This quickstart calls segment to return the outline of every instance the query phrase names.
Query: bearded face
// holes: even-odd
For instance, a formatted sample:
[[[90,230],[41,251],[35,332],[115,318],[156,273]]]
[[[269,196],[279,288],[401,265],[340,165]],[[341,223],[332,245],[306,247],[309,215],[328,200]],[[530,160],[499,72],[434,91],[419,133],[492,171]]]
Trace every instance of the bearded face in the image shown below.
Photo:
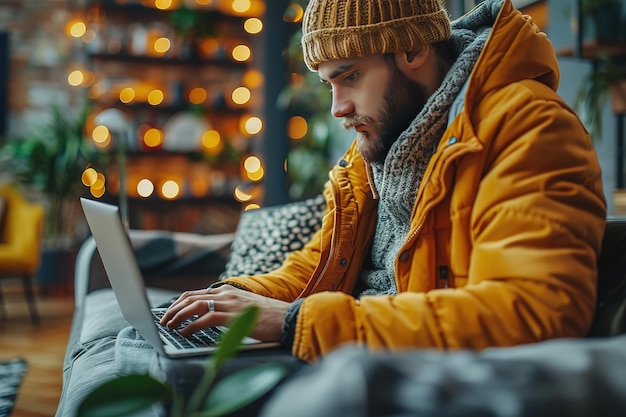
[[[388,75],[384,92],[378,108],[372,115],[359,112],[359,108],[355,108],[355,113],[342,119],[341,126],[347,129],[359,126],[369,126],[369,129],[357,129],[357,146],[359,151],[366,160],[373,163],[383,162],[393,144],[403,131],[407,129],[415,117],[421,110],[425,104],[427,98],[423,88],[419,85],[406,77],[397,67],[393,58],[384,57],[388,68]],[[374,102],[377,97],[371,97]]]

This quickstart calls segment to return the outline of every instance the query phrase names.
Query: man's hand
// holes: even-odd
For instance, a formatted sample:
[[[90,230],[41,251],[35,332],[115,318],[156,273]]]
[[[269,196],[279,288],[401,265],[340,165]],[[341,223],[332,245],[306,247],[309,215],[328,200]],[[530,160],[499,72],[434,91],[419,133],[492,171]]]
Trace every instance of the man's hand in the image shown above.
[[[283,321],[290,303],[262,296],[227,285],[223,285],[216,288],[184,292],[170,307],[161,320],[161,324],[173,329],[178,327],[187,319],[195,315],[199,316],[195,321],[180,330],[181,335],[188,337],[199,330],[210,327],[225,325],[236,317],[245,308],[253,305],[259,307],[260,313],[256,326],[250,336],[263,341],[277,341],[281,339]],[[209,300],[213,300],[214,311],[209,312]]]

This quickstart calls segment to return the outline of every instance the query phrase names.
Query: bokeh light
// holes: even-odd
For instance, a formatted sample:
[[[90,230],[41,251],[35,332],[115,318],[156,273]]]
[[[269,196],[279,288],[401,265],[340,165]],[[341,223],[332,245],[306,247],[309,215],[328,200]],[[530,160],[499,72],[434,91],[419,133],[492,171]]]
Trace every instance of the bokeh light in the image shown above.
[[[132,103],[135,99],[135,90],[131,87],[126,87],[121,90],[119,94],[119,98],[121,102],[127,104]]]
[[[263,126],[263,122],[258,116],[252,116],[245,119],[243,125],[243,131],[249,135],[253,135],[257,134],[262,131]]]
[[[145,131],[143,137],[143,141],[144,145],[150,148],[154,148],[159,146],[163,143],[164,135],[160,129],[156,128],[150,128]]]
[[[264,82],[264,78],[261,72],[257,70],[249,70],[244,73],[242,80],[243,84],[249,88],[254,89],[262,87]]]
[[[106,181],[104,175],[101,173],[97,173],[97,177],[93,184],[90,187],[90,192],[94,197],[99,198],[105,193],[106,189],[105,185]]]
[[[145,198],[151,196],[153,193],[155,188],[153,182],[148,179],[144,178],[139,181],[136,188],[138,195]]]
[[[302,6],[294,2],[292,2],[285,11],[283,18],[284,22],[293,23],[299,22],[302,20],[304,13]]]
[[[247,157],[244,161],[243,165],[245,170],[249,172],[254,172],[258,171],[261,167],[261,160],[256,156],[252,155]]]
[[[164,99],[164,94],[162,90],[156,89],[151,91],[148,95],[148,101],[150,105],[156,106],[162,103]]]
[[[221,150],[222,143],[221,136],[219,132],[211,129],[204,132],[201,139],[202,146],[207,150],[210,151],[218,149]]]
[[[154,41],[154,46],[153,44],[154,51],[158,54],[162,55],[164,54],[170,49],[171,45],[170,39],[169,39],[165,37],[160,37]]]
[[[263,22],[258,18],[248,18],[244,23],[244,30],[247,32],[251,34],[256,34],[260,33],[263,29]]]
[[[232,93],[231,97],[234,103],[241,105],[248,103],[251,97],[251,93],[249,89],[245,87],[237,87]]]
[[[238,13],[244,13],[250,10],[251,6],[251,1],[249,0],[233,0],[232,3],[232,10]]]
[[[167,10],[173,7],[173,1],[171,0],[155,0],[155,2],[154,3],[156,8],[162,10]]]
[[[188,98],[189,98],[189,102],[193,104],[201,104],[205,102],[207,98],[207,90],[201,87],[197,87],[190,90]]]
[[[246,45],[241,44],[234,47],[231,54],[234,60],[241,62],[247,61],[251,56],[251,52],[250,48]]]
[[[249,203],[251,204],[247,204],[244,208],[244,211],[247,211],[259,209],[261,207],[259,204],[255,203]]]
[[[234,197],[237,201],[242,202],[246,202],[252,199],[252,195],[243,191],[239,186],[235,188],[234,193]]]
[[[89,167],[83,171],[81,178],[82,184],[88,187],[92,186],[96,181],[98,177],[98,175],[97,171],[93,168]]]
[[[172,180],[166,180],[161,187],[161,194],[164,198],[169,199],[174,199],[178,197],[180,192],[180,187],[178,183],[176,181]]]
[[[111,136],[109,130],[106,126],[102,125],[98,125],[93,129],[92,134],[92,138],[95,144],[99,147],[107,147],[111,140]]]
[[[71,36],[75,38],[80,38],[86,33],[87,29],[86,23],[81,20],[75,20],[70,22],[69,21],[67,28],[67,33]]]
[[[289,119],[288,124],[288,136],[292,139],[301,139],[307,134],[308,128],[308,124],[306,120],[301,116],[294,116]]]

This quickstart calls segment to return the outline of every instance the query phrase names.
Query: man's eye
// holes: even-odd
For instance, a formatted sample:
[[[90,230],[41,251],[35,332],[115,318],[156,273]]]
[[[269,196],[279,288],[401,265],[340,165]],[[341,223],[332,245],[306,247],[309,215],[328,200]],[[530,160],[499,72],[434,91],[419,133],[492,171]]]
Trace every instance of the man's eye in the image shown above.
[[[346,74],[345,80],[350,81],[352,81],[356,79],[358,75],[358,72],[354,72],[347,75]]]

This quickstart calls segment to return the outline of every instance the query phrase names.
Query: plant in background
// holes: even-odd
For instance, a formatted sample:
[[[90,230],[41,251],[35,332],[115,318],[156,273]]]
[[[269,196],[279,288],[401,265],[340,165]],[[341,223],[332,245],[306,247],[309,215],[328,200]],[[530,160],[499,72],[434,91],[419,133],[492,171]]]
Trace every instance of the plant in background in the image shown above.
[[[194,43],[205,38],[211,38],[216,36],[215,29],[206,18],[205,13],[198,9],[192,8],[183,3],[179,7],[172,12],[169,17],[169,21],[177,34],[179,34],[183,42],[188,48],[192,48]]]
[[[594,34],[596,40],[602,42],[617,42],[620,37],[621,18],[621,9],[622,7],[621,0],[581,0],[581,10],[584,16],[590,21]]]
[[[291,37],[287,48],[286,55],[292,76],[291,83],[281,93],[278,99],[278,106],[289,111],[292,115],[300,115],[307,120],[308,126],[307,135],[293,143],[287,157],[287,172],[290,184],[289,189],[290,198],[297,201],[317,195],[321,192],[324,184],[328,179],[328,172],[332,166],[331,155],[336,142],[345,132],[340,130],[339,123],[330,115],[331,96],[327,86],[321,83],[318,74],[308,70],[304,63],[301,45],[301,31],[297,29]],[[299,0],[298,3],[307,4]]]
[[[172,402],[170,417],[216,417],[226,415],[238,410],[259,398],[275,386],[286,375],[286,368],[269,363],[255,366],[235,373],[215,383],[215,377],[220,367],[237,353],[244,337],[250,334],[258,318],[259,308],[254,306],[246,309],[229,325],[228,329],[219,343],[218,350],[207,360],[204,374],[187,405],[168,385],[145,374],[134,374],[118,377],[98,387],[84,399],[78,410],[77,417],[117,417],[131,415],[158,403]]]
[[[589,72],[587,76],[583,79],[579,88],[575,99],[574,106],[580,114],[583,121],[588,127],[594,140],[600,140],[602,136],[602,111],[611,91],[619,98],[619,94],[626,95],[618,87],[626,81],[626,63],[616,61],[606,54],[602,54],[597,68]]]
[[[86,139],[84,134],[89,106],[86,102],[77,113],[58,104],[52,104],[51,109],[51,122],[35,127],[32,133],[23,138],[11,138],[0,150],[0,162],[2,171],[9,174],[16,183],[30,190],[43,194],[47,209],[44,238],[46,248],[59,249],[69,245],[73,237],[73,225],[68,223],[66,209],[72,199],[77,200],[82,191],[81,175],[90,162],[97,162],[102,158],[91,142]]]

